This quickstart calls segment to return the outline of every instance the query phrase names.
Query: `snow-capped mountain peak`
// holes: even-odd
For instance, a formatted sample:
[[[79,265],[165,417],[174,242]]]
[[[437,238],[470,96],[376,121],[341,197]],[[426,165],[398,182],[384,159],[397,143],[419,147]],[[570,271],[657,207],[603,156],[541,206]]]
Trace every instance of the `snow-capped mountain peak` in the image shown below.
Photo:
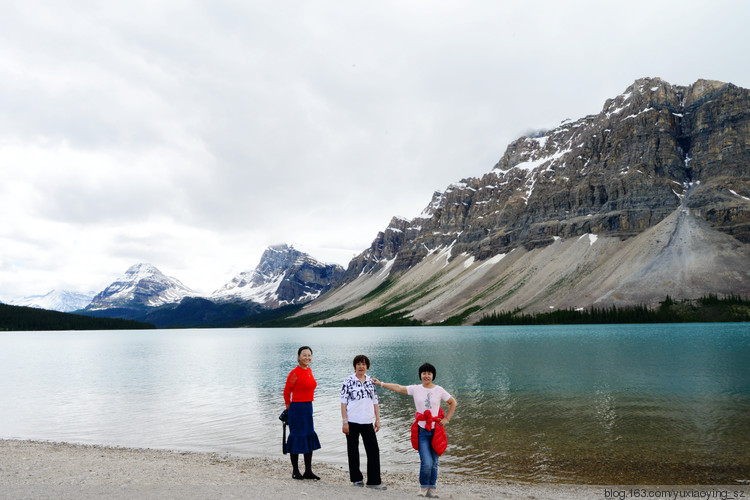
[[[198,294],[175,278],[169,277],[165,275],[153,265],[145,263],[141,263],[132,266],[119,278],[110,285],[106,289],[95,296],[87,309],[91,310],[106,309],[116,307],[156,307],[166,304],[179,302],[184,298],[190,296],[197,296]]]
[[[268,247],[264,252],[257,267],[252,271],[246,271],[239,274],[211,295],[211,300],[220,301],[238,300],[255,302],[271,308],[282,305],[306,302],[315,298],[339,282],[344,272],[342,266],[321,263],[307,254],[285,244]]]

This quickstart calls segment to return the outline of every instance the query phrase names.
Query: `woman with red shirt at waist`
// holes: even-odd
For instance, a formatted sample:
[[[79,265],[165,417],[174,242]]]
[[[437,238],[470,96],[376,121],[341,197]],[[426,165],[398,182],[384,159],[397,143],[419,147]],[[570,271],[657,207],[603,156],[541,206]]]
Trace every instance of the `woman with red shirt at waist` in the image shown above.
[[[313,424],[313,411],[312,402],[314,398],[314,391],[317,384],[309,367],[312,359],[312,349],[308,346],[303,346],[298,349],[298,365],[288,375],[283,393],[286,407],[288,411],[288,421],[290,433],[287,442],[287,447],[293,467],[292,478],[297,479],[310,479],[319,480],[320,478],[311,472],[312,451],[321,448],[321,446]],[[298,461],[299,454],[304,454],[305,473],[301,474],[299,470]]]

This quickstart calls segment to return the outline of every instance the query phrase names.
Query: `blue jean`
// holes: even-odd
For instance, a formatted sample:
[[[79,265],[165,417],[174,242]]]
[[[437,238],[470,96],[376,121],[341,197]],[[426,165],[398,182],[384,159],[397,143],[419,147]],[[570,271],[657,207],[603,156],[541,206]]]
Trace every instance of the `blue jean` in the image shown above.
[[[421,488],[435,488],[438,471],[438,462],[439,456],[433,448],[432,445],[434,430],[428,431],[420,427],[418,435],[419,453],[421,461],[419,479]]]

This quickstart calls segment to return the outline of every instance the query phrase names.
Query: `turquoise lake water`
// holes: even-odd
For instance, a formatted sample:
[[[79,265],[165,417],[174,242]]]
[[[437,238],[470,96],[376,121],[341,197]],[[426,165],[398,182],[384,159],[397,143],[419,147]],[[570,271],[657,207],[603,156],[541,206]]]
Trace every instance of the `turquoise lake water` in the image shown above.
[[[322,445],[314,459],[346,465],[345,439],[340,430],[339,390],[355,354],[366,353],[372,361],[371,376],[405,385],[419,382],[416,368],[426,360],[437,366],[437,382],[458,400],[458,409],[448,428],[449,448],[441,459],[441,469],[495,479],[615,483],[734,483],[750,479],[750,323],[709,324],[295,329],[243,329],[0,333],[0,437],[227,453],[243,456],[281,456],[281,425],[277,418],[283,407],[282,390],[287,373],[296,365],[297,347],[309,344],[314,350],[311,368],[318,382],[314,403],[315,423]],[[379,390],[383,430],[378,435],[385,470],[415,471],[419,460],[408,439],[414,411],[410,397]]]

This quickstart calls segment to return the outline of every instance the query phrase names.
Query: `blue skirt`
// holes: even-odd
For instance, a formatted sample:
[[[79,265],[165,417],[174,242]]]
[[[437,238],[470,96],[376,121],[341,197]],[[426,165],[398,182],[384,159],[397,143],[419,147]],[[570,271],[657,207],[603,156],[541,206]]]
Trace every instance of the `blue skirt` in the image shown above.
[[[289,407],[288,418],[289,429],[290,433],[287,442],[287,452],[293,454],[305,454],[321,448],[318,437],[314,429],[313,420],[313,409],[312,402],[292,402]]]

